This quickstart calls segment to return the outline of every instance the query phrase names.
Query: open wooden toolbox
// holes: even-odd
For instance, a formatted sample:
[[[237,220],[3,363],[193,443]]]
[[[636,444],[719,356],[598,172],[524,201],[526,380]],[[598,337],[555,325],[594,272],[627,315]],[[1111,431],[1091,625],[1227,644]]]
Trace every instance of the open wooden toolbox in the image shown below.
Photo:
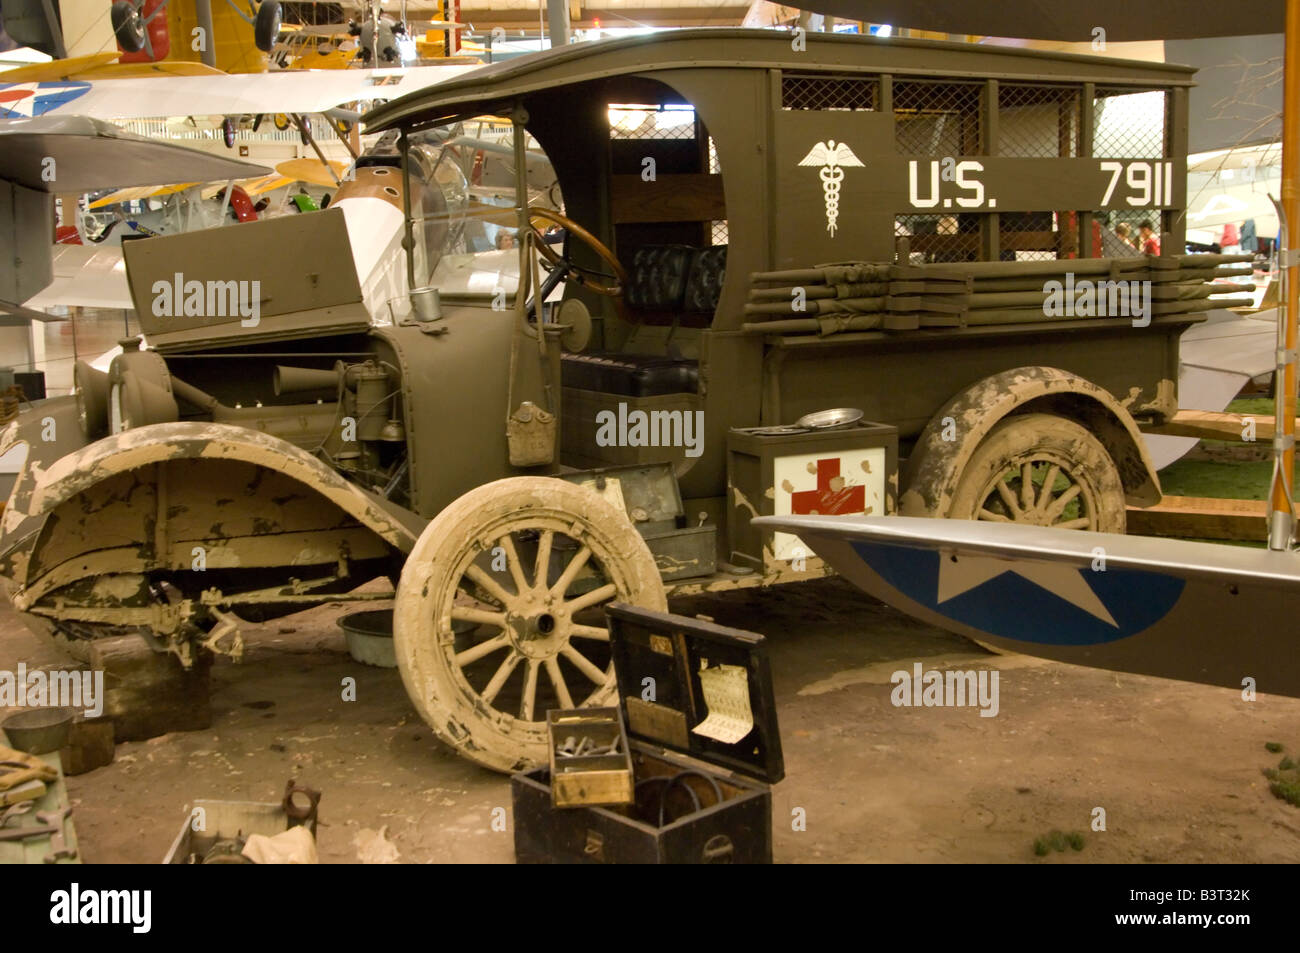
[[[622,751],[630,754],[633,803],[558,807],[553,803],[552,764],[512,776],[516,860],[521,863],[770,863],[772,858],[771,787],[785,775],[765,639],[759,635],[705,621],[613,603],[608,610],[611,652],[617,680],[620,719],[628,735]],[[564,717],[581,713],[600,718],[606,731],[611,717],[596,708],[552,713],[552,749],[576,733]],[[601,756],[591,766],[609,774],[619,759]],[[605,797],[613,787],[607,779],[591,787]]]

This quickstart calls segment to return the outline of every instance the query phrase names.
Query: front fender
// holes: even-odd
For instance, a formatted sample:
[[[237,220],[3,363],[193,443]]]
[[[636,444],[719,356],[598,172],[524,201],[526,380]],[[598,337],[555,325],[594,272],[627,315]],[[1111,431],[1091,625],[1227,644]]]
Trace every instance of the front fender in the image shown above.
[[[80,494],[88,494],[79,505],[81,528],[88,537],[94,534],[95,510],[123,500],[96,500],[92,490],[117,476],[177,461],[196,460],[229,461],[247,464],[303,486],[327,500],[403,554],[411,551],[425,521],[348,481],[302,449],[276,437],[245,428],[211,422],[173,422],[140,427],[98,441],[44,466],[34,460],[19,476],[1,525],[7,546],[5,574],[16,580],[25,580],[32,548],[50,514]],[[87,539],[90,549],[102,541]]]

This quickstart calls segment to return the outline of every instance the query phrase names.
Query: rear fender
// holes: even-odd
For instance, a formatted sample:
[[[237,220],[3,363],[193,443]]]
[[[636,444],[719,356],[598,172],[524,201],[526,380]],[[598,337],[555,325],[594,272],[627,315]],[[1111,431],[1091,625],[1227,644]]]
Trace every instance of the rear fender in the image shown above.
[[[947,513],[961,475],[976,447],[1000,420],[1016,412],[1042,411],[1070,418],[1087,427],[1102,443],[1115,462],[1129,505],[1148,506],[1158,502],[1161,496],[1159,480],[1138,427],[1129,412],[1109,391],[1073,373],[1052,367],[1026,366],[994,374],[957,394],[931,418],[908,458],[899,509],[904,516],[931,516]]]

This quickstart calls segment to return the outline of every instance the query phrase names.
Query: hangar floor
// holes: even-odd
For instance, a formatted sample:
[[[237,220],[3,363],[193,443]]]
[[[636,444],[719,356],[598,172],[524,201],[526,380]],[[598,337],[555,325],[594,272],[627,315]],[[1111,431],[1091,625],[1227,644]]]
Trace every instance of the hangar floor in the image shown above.
[[[966,641],[915,622],[834,580],[683,601],[673,607],[769,635],[787,774],[773,796],[777,861],[1016,862],[1295,862],[1300,859],[1300,812],[1271,794],[1260,770],[1278,763],[1264,743],[1300,746],[1300,700],[1263,696],[1247,704],[1239,692],[985,653]],[[195,798],[278,800],[287,777],[297,777],[323,792],[319,846],[323,862],[375,861],[395,851],[400,862],[511,862],[512,834],[492,830],[493,807],[511,808],[508,780],[459,759],[435,741],[406,698],[398,673],[354,664],[334,621],[340,610],[329,607],[246,631],[249,646],[242,666],[221,659],[213,671],[213,728],[118,746],[114,764],[68,780],[86,861],[156,863],[163,858]],[[895,708],[890,701],[890,674],[919,660],[946,669],[1000,668],[1000,712],[983,719],[975,708]],[[0,608],[0,668],[56,666],[62,657],[31,635],[6,604]],[[1035,858],[1032,842],[1054,829],[1084,832],[1084,849]],[[357,678],[358,701],[340,701],[340,682],[346,675]],[[1106,832],[1089,829],[1094,807],[1106,809]],[[806,811],[806,831],[792,831],[792,811]]]

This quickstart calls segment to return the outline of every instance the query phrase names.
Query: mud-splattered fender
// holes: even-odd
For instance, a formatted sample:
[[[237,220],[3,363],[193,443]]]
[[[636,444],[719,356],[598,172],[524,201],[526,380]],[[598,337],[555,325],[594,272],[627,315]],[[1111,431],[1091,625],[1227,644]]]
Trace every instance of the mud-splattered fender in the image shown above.
[[[275,437],[250,429],[209,422],[174,422],[139,427],[95,442],[42,467],[39,463],[23,467],[0,526],[5,544],[24,538],[33,530],[27,526],[77,494],[114,475],[171,460],[190,459],[233,460],[276,471],[314,490],[405,554],[412,549],[426,521],[351,483],[301,448]]]
[[[899,513],[906,516],[933,516],[947,513],[959,479],[973,451],[996,424],[1011,413],[1028,409],[1067,417],[1083,424],[1101,441],[1116,464],[1129,504],[1147,507],[1160,501],[1161,493],[1158,477],[1136,424],[1131,415],[1111,393],[1080,376],[1057,368],[1029,365],[989,376],[956,395],[929,420],[906,463]]]

